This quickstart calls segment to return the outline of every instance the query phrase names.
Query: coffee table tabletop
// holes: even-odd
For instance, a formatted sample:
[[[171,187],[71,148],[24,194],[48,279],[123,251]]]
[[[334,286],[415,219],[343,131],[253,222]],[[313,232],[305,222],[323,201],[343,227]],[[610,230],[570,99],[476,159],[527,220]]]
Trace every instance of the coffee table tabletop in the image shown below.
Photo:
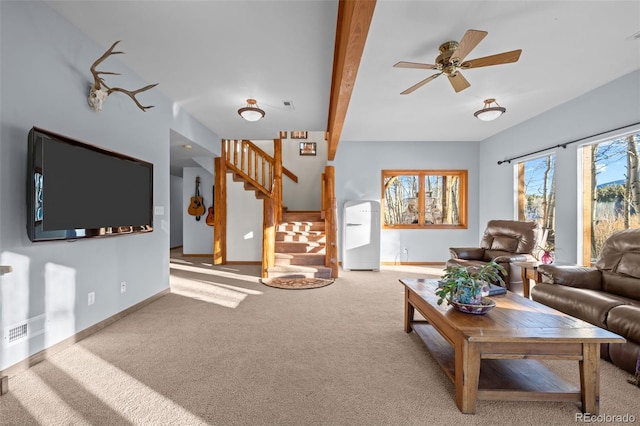
[[[419,335],[456,387],[456,403],[463,413],[475,413],[477,399],[564,401],[580,402],[583,413],[597,414],[599,409],[599,367],[600,343],[624,343],[625,338],[511,292],[494,298],[496,307],[484,315],[476,315],[459,312],[445,302],[437,306],[437,280],[421,279],[400,279],[405,288],[405,304],[404,327],[406,332],[414,331]],[[546,359],[579,361],[580,383],[579,388],[558,378],[539,361]],[[419,312],[425,320],[414,319],[415,310]]]

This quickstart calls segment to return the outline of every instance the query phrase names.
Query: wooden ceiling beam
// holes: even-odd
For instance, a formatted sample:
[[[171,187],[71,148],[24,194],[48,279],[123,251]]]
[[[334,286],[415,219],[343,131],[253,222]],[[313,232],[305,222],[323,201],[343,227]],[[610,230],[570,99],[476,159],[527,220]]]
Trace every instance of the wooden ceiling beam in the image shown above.
[[[356,77],[377,0],[339,0],[334,56],[333,71],[330,97],[328,131],[329,135],[328,142],[328,157],[330,161],[334,160],[348,108]]]

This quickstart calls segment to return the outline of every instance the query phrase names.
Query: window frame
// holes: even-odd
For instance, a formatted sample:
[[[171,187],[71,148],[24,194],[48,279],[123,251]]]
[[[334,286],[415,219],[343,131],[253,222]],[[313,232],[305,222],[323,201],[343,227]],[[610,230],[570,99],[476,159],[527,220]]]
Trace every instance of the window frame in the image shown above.
[[[381,170],[381,223],[382,229],[468,229],[468,170],[464,169],[442,169],[436,170],[395,169],[391,170]],[[424,182],[426,176],[456,176],[459,178],[458,189],[459,193],[458,208],[459,224],[404,224],[390,225],[386,224],[385,219],[386,200],[385,195],[385,178],[395,176],[418,176],[419,180],[418,195],[418,217],[419,222],[424,221],[425,213],[425,199]]]

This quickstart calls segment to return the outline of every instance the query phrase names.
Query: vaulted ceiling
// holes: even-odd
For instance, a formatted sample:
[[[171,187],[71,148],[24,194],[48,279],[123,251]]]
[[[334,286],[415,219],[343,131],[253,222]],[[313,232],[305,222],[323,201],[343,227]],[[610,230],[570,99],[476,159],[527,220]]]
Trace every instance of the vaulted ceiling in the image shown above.
[[[480,141],[640,68],[640,1],[412,1],[378,0],[375,7],[356,77],[348,70],[341,78],[354,80],[339,144],[355,141],[387,142],[404,141]],[[161,91],[222,138],[274,139],[280,130],[328,130],[331,90],[338,11],[338,0],[277,1],[273,0],[221,0],[199,1],[178,0],[174,1],[48,1],[51,6],[106,50],[115,40],[122,40],[120,48],[127,53],[117,58],[149,82],[158,82]],[[399,93],[435,72],[431,70],[393,68],[397,61],[434,63],[441,43],[462,38],[468,28],[487,31],[487,37],[468,55],[469,59],[522,48],[522,56],[517,63],[466,70],[463,74],[472,86],[457,94],[443,75],[406,96]],[[495,98],[508,112],[494,122],[481,122],[472,115],[487,98]],[[267,117],[257,122],[247,122],[239,117],[236,110],[246,104],[246,98],[255,98]]]

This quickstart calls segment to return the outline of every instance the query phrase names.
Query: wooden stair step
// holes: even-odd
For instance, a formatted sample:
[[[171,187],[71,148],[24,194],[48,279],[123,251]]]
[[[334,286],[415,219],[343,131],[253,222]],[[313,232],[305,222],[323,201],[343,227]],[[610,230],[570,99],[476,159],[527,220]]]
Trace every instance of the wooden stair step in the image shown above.
[[[290,231],[280,231],[276,233],[276,242],[280,241],[289,242],[326,242],[326,236],[323,232],[319,231],[304,231],[300,232]]]
[[[323,221],[322,214],[321,212],[311,212],[294,211],[290,212],[284,212],[282,217],[283,221],[305,221],[316,222]]]
[[[275,266],[302,265],[320,265],[324,266],[325,260],[325,254],[303,253],[275,253]]]
[[[289,265],[285,266],[274,266],[267,269],[267,278],[283,277],[287,277],[291,278],[295,277],[320,278],[330,279],[332,276],[332,272],[331,268],[323,266],[310,266]]]
[[[281,231],[299,231],[303,232],[312,231],[324,231],[325,227],[325,222],[283,222],[278,224],[276,228],[276,232]]]
[[[275,253],[311,253],[322,254],[326,253],[325,248],[325,244],[316,242],[296,242],[276,241],[275,246]]]

